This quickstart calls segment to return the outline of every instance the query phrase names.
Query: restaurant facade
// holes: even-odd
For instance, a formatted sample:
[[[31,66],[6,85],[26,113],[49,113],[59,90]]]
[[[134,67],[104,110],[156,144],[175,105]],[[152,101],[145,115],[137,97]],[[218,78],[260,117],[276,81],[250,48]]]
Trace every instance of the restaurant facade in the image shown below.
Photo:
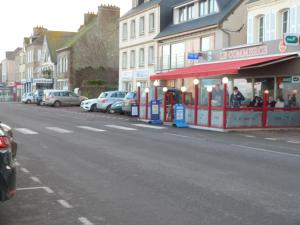
[[[246,129],[300,128],[300,60],[299,56],[300,50],[299,45],[287,46],[281,39],[258,44],[239,46],[225,49],[192,54],[189,60],[196,60],[195,65],[154,74],[149,78],[156,84],[145,93],[141,93],[140,102],[140,119],[151,119],[149,100],[157,98],[161,100],[160,111],[160,119],[165,122],[172,122],[175,118],[174,105],[180,103],[186,107],[184,118],[189,126],[198,128],[227,130]],[[244,97],[238,106],[233,105],[233,87],[237,87],[239,91]],[[148,101],[145,100],[148,95]]]

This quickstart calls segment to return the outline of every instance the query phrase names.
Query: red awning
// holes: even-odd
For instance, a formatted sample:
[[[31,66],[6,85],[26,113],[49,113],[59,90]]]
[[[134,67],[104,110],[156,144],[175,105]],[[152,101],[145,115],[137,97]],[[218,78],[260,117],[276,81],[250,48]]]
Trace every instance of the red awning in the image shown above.
[[[272,56],[260,58],[248,59],[234,61],[218,62],[214,63],[202,64],[184,68],[177,69],[172,71],[156,74],[150,76],[150,80],[169,80],[185,78],[198,77],[218,76],[227,75],[232,75],[239,74],[239,70],[243,69],[245,66],[245,69],[250,67],[256,65],[267,63],[275,63],[284,59],[289,59],[293,56],[295,57],[295,55],[287,55],[283,56]]]

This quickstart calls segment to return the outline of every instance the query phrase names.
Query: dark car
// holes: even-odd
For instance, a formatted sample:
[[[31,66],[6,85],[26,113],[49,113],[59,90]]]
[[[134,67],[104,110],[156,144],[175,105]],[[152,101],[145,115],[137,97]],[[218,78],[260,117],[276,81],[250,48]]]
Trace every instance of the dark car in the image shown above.
[[[6,201],[14,196],[16,192],[16,168],[15,161],[17,150],[17,145],[13,136],[12,129],[8,126],[0,122],[0,202]]]
[[[123,114],[122,106],[123,102],[123,100],[119,100],[121,101],[118,101],[113,104],[112,105],[109,110],[109,113],[118,113]]]
[[[135,92],[128,92],[123,101],[122,107],[122,111],[126,114],[131,114],[131,109],[132,105],[136,105],[137,103],[137,93]]]

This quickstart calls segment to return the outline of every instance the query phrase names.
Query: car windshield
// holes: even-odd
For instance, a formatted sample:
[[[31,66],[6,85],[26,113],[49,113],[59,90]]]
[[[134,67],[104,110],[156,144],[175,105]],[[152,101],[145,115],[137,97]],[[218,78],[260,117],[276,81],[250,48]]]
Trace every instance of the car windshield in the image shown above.
[[[100,94],[99,98],[106,98],[108,95],[108,93],[106,92],[104,92]]]
[[[135,98],[135,93],[134,92],[130,92],[126,94],[128,95],[125,96],[125,99],[131,99]]]

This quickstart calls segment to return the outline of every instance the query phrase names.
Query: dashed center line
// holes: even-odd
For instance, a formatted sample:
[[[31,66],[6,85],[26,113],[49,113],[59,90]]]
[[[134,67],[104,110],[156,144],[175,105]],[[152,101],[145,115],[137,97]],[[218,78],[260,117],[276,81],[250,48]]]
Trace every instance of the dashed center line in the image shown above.
[[[27,171],[27,169],[22,167],[23,168],[20,168],[21,171],[28,174],[29,173],[30,173],[28,169]]]
[[[144,124],[133,124],[134,126],[146,128],[155,129],[166,129],[166,127],[157,126]]]
[[[73,131],[68,130],[57,127],[46,127],[46,129],[57,132],[58,133],[73,133]]]
[[[91,222],[86,218],[84,217],[79,217],[78,220],[84,225],[95,225]]]
[[[113,125],[105,125],[105,127],[113,128],[121,130],[130,131],[136,131],[137,129],[132,128],[128,127]]]
[[[34,182],[41,183],[40,179],[36,177],[32,176],[33,177],[30,177]]]
[[[18,188],[15,190],[20,191],[35,190],[42,189],[48,193],[51,194],[55,193],[54,192],[54,191],[48,187],[29,187],[25,188]]]
[[[296,144],[300,144],[300,142],[298,141],[286,141],[289,143]]]
[[[91,131],[96,132],[106,132],[106,130],[104,130],[100,129],[87,126],[77,126],[78,128]]]
[[[57,202],[61,204],[64,208],[68,208],[69,209],[74,207],[70,205],[67,201],[63,200],[57,200]]]
[[[266,140],[275,141],[279,140],[276,138],[263,138]]]
[[[26,128],[15,128],[15,130],[23,134],[30,135],[38,134],[39,133]]]

